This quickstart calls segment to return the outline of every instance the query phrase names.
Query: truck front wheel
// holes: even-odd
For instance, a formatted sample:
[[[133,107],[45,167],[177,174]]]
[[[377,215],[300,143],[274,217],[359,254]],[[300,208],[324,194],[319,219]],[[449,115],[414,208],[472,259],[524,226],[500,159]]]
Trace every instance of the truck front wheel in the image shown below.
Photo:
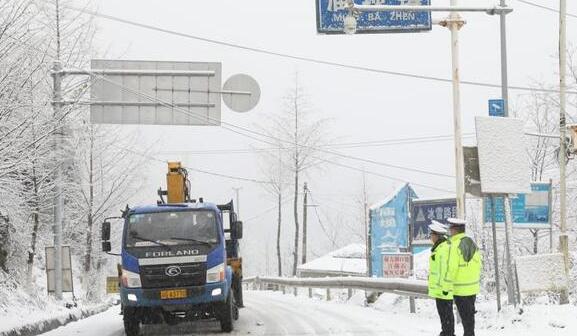
[[[232,290],[231,290],[225,303],[221,308],[219,320],[220,320],[221,330],[224,332],[232,332],[233,328],[233,324],[234,320],[238,319],[238,309],[234,301],[234,295]]]
[[[138,336],[140,333],[140,322],[138,318],[134,309],[128,309],[124,309],[123,319],[125,332],[126,336]]]

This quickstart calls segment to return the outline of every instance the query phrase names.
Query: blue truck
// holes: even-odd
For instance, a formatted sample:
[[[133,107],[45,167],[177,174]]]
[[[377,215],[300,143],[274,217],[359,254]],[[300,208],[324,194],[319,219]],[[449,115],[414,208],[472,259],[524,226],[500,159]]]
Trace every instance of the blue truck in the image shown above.
[[[119,271],[121,305],[126,336],[138,336],[142,325],[164,323],[172,325],[182,322],[203,319],[217,319],[223,332],[230,332],[242,306],[242,260],[239,255],[238,240],[242,238],[242,222],[238,221],[234,209],[233,202],[221,205],[190,199],[186,170],[178,163],[169,163],[166,191],[158,190],[161,200],[156,204],[125,209],[122,214],[123,227]],[[102,250],[110,254],[111,248],[110,222],[108,218],[102,225]],[[164,195],[168,195],[168,203],[164,199]]]

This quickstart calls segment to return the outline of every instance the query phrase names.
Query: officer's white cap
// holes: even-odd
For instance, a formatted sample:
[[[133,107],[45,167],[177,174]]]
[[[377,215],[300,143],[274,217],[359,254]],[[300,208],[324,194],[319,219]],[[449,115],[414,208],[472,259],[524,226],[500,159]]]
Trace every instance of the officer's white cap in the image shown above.
[[[428,226],[431,231],[434,232],[445,235],[446,233],[447,235],[447,229],[445,225],[437,221],[433,220],[432,220],[430,225]]]
[[[447,221],[448,222],[450,226],[464,226],[466,225],[466,221],[462,219],[458,218],[448,218]]]

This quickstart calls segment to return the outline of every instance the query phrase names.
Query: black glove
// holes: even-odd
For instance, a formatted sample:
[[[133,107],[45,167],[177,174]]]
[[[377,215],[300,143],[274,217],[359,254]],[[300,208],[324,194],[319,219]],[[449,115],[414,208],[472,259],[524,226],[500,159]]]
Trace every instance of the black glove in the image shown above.
[[[445,297],[446,296],[449,294],[447,291],[443,291],[442,293]]]

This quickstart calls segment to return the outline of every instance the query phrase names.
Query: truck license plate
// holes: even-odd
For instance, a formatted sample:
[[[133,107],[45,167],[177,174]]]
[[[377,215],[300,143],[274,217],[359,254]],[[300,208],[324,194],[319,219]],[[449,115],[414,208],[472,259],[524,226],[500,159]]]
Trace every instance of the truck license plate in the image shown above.
[[[160,298],[164,300],[167,299],[175,299],[186,298],[187,296],[187,290],[185,289],[176,289],[174,290],[161,290],[160,293]]]

